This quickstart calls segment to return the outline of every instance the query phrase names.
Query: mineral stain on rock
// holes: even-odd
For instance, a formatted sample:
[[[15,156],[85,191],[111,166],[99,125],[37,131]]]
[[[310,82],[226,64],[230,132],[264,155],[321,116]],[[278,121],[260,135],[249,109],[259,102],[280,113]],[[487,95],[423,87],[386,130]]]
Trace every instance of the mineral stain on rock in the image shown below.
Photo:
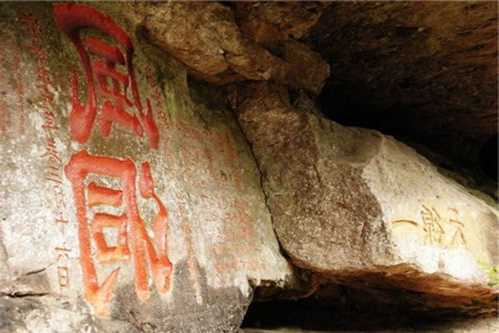
[[[114,309],[111,317],[129,323],[139,331],[146,331],[149,326],[152,332],[159,331],[184,332],[196,331],[202,328],[209,332],[228,332],[237,331],[241,324],[246,309],[250,302],[251,298],[242,294],[239,288],[210,288],[206,279],[206,273],[201,267],[197,267],[200,273],[201,302],[197,302],[196,292],[190,284],[188,263],[182,262],[176,265],[176,274],[174,278],[177,282],[173,292],[166,301],[157,293],[153,294],[150,301],[144,304],[133,294],[133,285],[121,287],[116,294],[119,306]]]

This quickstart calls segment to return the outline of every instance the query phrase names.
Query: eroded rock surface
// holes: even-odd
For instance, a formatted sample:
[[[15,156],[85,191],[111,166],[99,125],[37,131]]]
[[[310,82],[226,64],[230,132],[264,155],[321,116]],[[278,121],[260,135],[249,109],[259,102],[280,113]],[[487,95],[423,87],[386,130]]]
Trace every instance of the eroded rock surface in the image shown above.
[[[259,43],[266,45],[271,45],[272,43],[291,39],[300,39],[306,36],[313,26],[316,25],[324,11],[331,3],[309,1],[311,2],[240,2],[234,3],[236,18],[242,32],[246,36]]]
[[[279,251],[260,185],[260,174],[232,113],[221,103],[200,96],[214,96],[208,87],[189,87],[184,68],[135,36],[137,26],[122,16],[128,5],[104,4],[53,4],[0,4],[0,34],[3,44],[0,59],[1,160],[0,279],[0,331],[5,332],[166,332],[232,332],[239,327],[254,286],[264,281],[283,284],[292,272]]]
[[[317,6],[312,4],[308,6],[317,10],[298,10],[297,4],[284,4],[273,6],[268,4],[256,5],[257,14],[252,11],[246,12],[244,3],[236,5],[244,33],[241,32],[232,9],[228,6],[216,2],[202,3],[173,2],[175,3],[137,4],[133,12],[128,13],[143,25],[147,39],[186,65],[192,74],[199,78],[215,84],[225,84],[237,81],[254,80],[273,80],[295,88],[306,89],[318,95],[329,74],[329,65],[323,61],[321,57],[307,46],[289,38],[291,36],[301,37],[317,20],[321,12]],[[264,22],[276,12],[280,12],[278,22],[268,22],[268,29],[278,29],[283,36],[269,41],[268,37],[261,37],[248,26],[249,22],[261,24],[249,17],[258,14]],[[267,43],[267,49],[257,42]],[[282,42],[284,43],[268,44],[268,42]],[[294,17],[286,14],[295,13]],[[259,8],[264,9],[265,16]],[[255,7],[249,4],[245,6]]]
[[[406,289],[436,296],[427,300],[430,307],[462,308],[464,312],[496,312],[497,290],[489,288],[494,279],[485,272],[498,264],[497,234],[498,226],[497,211],[468,193],[465,189],[440,174],[433,165],[410,148],[378,132],[364,129],[344,127],[324,118],[315,111],[313,103],[306,97],[300,96],[291,104],[285,88],[267,83],[256,83],[240,90],[233,98],[243,130],[251,144],[264,178],[264,185],[278,238],[283,248],[296,266],[313,271],[331,280],[368,286]]]

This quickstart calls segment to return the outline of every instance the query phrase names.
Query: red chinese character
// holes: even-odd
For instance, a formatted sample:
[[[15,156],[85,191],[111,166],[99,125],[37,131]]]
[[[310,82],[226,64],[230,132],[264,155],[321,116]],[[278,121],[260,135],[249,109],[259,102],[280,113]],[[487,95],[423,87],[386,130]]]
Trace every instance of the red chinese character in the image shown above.
[[[73,139],[84,144],[90,136],[96,117],[98,116],[101,134],[105,137],[109,136],[114,122],[129,129],[139,136],[143,136],[144,130],[148,137],[150,147],[156,149],[159,142],[159,133],[153,117],[150,100],[146,99],[147,111],[144,112],[135,77],[134,67],[132,61],[134,49],[130,39],[124,30],[117,25],[111,18],[86,5],[74,4],[56,4],[54,8],[54,16],[59,29],[65,32],[77,49],[85,73],[87,89],[85,104],[81,104],[78,95],[79,78],[76,72],[72,79],[72,110],[70,116],[70,131]],[[79,32],[85,28],[93,28],[106,35],[113,43],[108,42],[99,37],[91,36],[82,39]],[[133,108],[137,114],[127,113],[126,108]],[[128,97],[127,87],[131,87],[132,99]],[[101,112],[97,115],[97,105],[101,103]],[[126,69],[125,73],[119,70],[120,65]]]
[[[142,197],[155,200],[158,209],[153,222],[154,238],[152,242],[148,235],[145,224],[140,216],[137,204],[136,191],[136,169],[134,163],[129,159],[119,159],[107,157],[90,155],[84,150],[72,156],[65,168],[66,175],[72,184],[77,218],[79,225],[79,240],[80,254],[86,300],[92,305],[96,313],[103,316],[108,315],[113,287],[116,282],[120,268],[115,269],[100,285],[98,280],[95,265],[92,256],[92,238],[95,245],[97,262],[102,264],[126,261],[131,257],[134,267],[136,293],[143,302],[149,298],[147,263],[151,269],[152,278],[158,292],[165,295],[170,289],[170,279],[172,272],[172,266],[168,258],[166,242],[168,211],[154,191],[154,184],[148,162],[143,163],[139,183],[139,189]],[[119,180],[120,184],[119,190],[99,185],[93,182],[87,185],[86,179],[89,175],[111,177]],[[87,220],[88,214],[92,207],[106,205],[116,207],[124,207],[121,216],[98,212],[93,214],[93,219],[91,225]],[[116,246],[110,246],[106,240],[103,228],[114,228],[119,233]]]

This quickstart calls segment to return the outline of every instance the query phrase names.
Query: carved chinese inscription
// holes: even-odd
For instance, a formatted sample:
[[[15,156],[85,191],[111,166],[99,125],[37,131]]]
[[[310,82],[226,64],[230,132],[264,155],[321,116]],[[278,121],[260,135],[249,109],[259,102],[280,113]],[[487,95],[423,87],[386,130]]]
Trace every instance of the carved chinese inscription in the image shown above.
[[[428,207],[423,205],[420,212],[421,218],[421,222],[405,219],[401,219],[393,221],[394,226],[399,226],[406,225],[415,228],[424,235],[424,243],[427,245],[435,245],[450,248],[462,246],[466,248],[467,244],[464,232],[464,224],[457,219],[458,211],[450,207],[447,218],[442,217],[438,210],[433,207]]]
[[[130,159],[123,160],[114,158],[90,155],[85,150],[73,155],[65,170],[66,174],[72,184],[79,227],[80,257],[82,267],[86,300],[94,306],[97,313],[106,314],[108,304],[112,295],[112,290],[118,276],[119,268],[115,269],[99,286],[94,261],[91,254],[91,239],[95,242],[97,262],[104,264],[133,261],[135,270],[135,286],[138,297],[143,301],[149,298],[147,263],[151,269],[154,283],[159,293],[165,293],[169,291],[172,266],[166,254],[167,210],[154,191],[154,184],[148,163],[143,163],[139,183],[140,194],[144,198],[150,198],[155,201],[158,209],[153,222],[154,238],[152,242],[147,233],[146,226],[139,213],[136,194],[136,178],[137,173],[135,165]],[[85,180],[91,175],[110,177],[120,180],[120,189],[114,189],[99,185],[93,182],[85,187]],[[92,223],[88,223],[89,209],[101,205],[119,207],[123,206],[123,214],[115,215],[104,213],[94,213]],[[113,247],[107,242],[104,233],[104,228],[115,228],[119,236],[116,243]]]
[[[65,216],[66,208],[64,197],[62,171],[63,162],[59,153],[56,148],[56,133],[59,129],[55,114],[52,110],[53,106],[54,96],[50,88],[53,84],[47,65],[49,57],[42,39],[42,30],[38,21],[34,16],[18,12],[18,19],[22,24],[28,33],[29,39],[27,50],[36,60],[36,85],[41,93],[42,108],[40,112],[43,119],[43,123],[42,127],[45,140],[45,151],[42,156],[46,161],[45,179],[50,185],[49,190],[53,196],[54,202],[53,210],[54,218],[54,224],[56,225],[60,238],[65,238],[66,232],[66,226],[68,222]],[[64,292],[71,286],[70,281],[71,273],[69,268],[71,249],[70,245],[64,242],[60,242],[54,249],[55,253],[57,278],[60,292]],[[16,90],[20,99],[22,99],[23,89],[21,82],[16,85]],[[21,123],[19,134],[24,133],[23,116],[21,114]],[[19,56],[15,57],[14,65],[17,69],[20,63]],[[22,102],[17,103],[22,112]]]
[[[167,251],[168,211],[155,191],[149,163],[141,162],[139,172],[133,159],[91,155],[85,149],[73,154],[63,170],[71,183],[76,211],[81,265],[85,298],[97,315],[108,316],[114,288],[119,276],[120,264],[133,263],[135,288],[138,297],[142,302],[150,298],[149,281],[151,280],[160,294],[168,293],[171,287],[172,266]],[[80,83],[77,73],[72,76],[72,108],[69,118],[70,133],[73,140],[85,145],[91,134],[95,123],[99,123],[100,135],[105,138],[111,135],[111,130],[115,124],[140,137],[147,135],[150,148],[157,149],[159,145],[159,132],[154,119],[150,101],[146,99],[146,110],[144,110],[137,85],[132,61],[134,51],[132,43],[126,32],[109,17],[86,5],[70,4],[59,4],[54,6],[54,16],[58,26],[69,38],[76,48],[85,74],[86,100],[83,104],[79,99],[78,88]],[[156,208],[152,223],[145,223],[140,214],[138,206],[138,195],[144,199],[154,201]],[[117,267],[103,279],[98,278],[99,265]],[[99,36],[80,37],[83,30],[99,31]],[[121,212],[112,214],[102,212],[103,206]],[[107,237],[112,230],[117,236],[114,243]],[[104,185],[106,180],[118,182],[117,187]],[[147,224],[152,224],[153,238],[148,235]],[[64,284],[67,280],[62,272],[60,276]]]
[[[135,77],[133,62],[134,49],[130,39],[124,30],[113,22],[110,18],[90,7],[83,5],[57,5],[54,9],[54,16],[59,29],[66,33],[74,45],[79,55],[85,75],[87,90],[86,102],[82,105],[78,96],[79,76],[74,72],[72,80],[72,110],[70,116],[70,126],[72,138],[80,143],[85,143],[89,138],[98,113],[98,104],[102,104],[99,115],[100,134],[105,137],[110,135],[113,124],[126,128],[141,137],[145,131],[151,148],[157,148],[159,141],[159,133],[153,117],[150,100],[146,99],[147,110],[144,110]],[[82,38],[79,34],[83,28],[94,28],[114,41],[114,45],[99,37],[93,36]],[[132,89],[130,98],[127,89]],[[118,67],[124,67],[125,71],[120,71]],[[135,112],[130,114],[127,109]]]

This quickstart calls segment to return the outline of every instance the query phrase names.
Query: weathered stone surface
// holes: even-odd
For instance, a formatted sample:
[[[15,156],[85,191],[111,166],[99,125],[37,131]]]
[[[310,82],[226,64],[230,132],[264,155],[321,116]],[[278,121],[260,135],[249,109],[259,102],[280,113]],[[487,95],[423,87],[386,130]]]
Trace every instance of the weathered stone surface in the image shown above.
[[[319,55],[303,44],[292,43],[270,49],[266,49],[241,33],[231,8],[215,2],[196,3],[192,2],[172,2],[174,3],[136,4],[135,11],[128,14],[143,25],[148,39],[153,43],[186,65],[193,75],[212,83],[221,84],[246,80],[273,80],[297,88],[305,89],[318,94],[329,74],[329,65],[322,60]],[[301,26],[296,26],[294,31],[291,25],[282,32],[288,35],[300,36],[313,21],[307,22]],[[272,53],[282,48],[283,57]],[[318,17],[321,13],[315,13],[313,17]],[[311,72],[306,74],[305,68]],[[286,12],[293,11],[290,7]],[[299,18],[294,18],[293,23]]]
[[[0,55],[0,141],[2,177],[0,195],[0,331],[5,332],[140,332],[228,332],[237,330],[251,296],[251,285],[257,286],[264,280],[280,284],[292,274],[286,261],[280,254],[260,184],[260,176],[247,144],[231,112],[219,101],[197,96],[215,96],[207,87],[189,85],[183,67],[135,36],[135,23],[124,18],[122,13],[130,10],[129,4],[55,5],[41,4],[0,4],[0,36],[3,43]]]
[[[290,40],[274,46],[274,50],[277,50],[286,63],[284,70],[274,72],[275,74],[271,77],[274,81],[286,84],[293,88],[304,88],[316,93],[320,92],[325,81],[329,75],[329,65],[323,61],[319,54],[311,51],[309,47],[302,43]]]
[[[317,23],[323,12],[330,4],[326,2],[310,2],[239,2],[235,3],[235,12],[237,21],[243,34],[258,43],[267,44],[292,39],[302,39],[312,27]]]
[[[436,296],[427,299],[433,307],[462,308],[464,312],[496,311],[497,290],[489,288],[488,283],[494,283],[493,276],[488,276],[486,270],[498,264],[497,234],[498,230],[497,211],[468,193],[465,189],[440,174],[433,165],[410,148],[378,132],[357,128],[347,128],[325,119],[314,111],[314,105],[306,98],[300,95],[291,106],[285,88],[265,83],[255,83],[232,97],[232,103],[236,106],[242,128],[251,144],[264,178],[264,186],[278,239],[295,265],[317,272],[326,278],[342,283],[406,289]]]

